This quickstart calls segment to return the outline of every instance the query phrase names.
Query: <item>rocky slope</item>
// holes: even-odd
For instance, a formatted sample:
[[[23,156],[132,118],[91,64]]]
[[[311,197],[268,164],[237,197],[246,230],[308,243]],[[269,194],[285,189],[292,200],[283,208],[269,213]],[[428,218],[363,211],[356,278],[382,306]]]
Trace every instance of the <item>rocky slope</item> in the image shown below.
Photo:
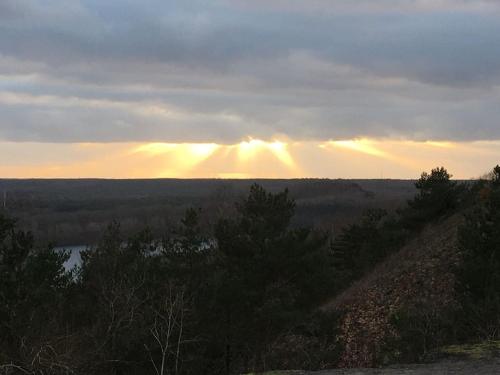
[[[371,367],[384,362],[383,354],[386,343],[397,336],[390,319],[403,308],[423,309],[432,314],[438,314],[454,304],[454,283],[453,268],[459,260],[457,245],[457,229],[462,220],[460,216],[453,216],[425,228],[418,237],[412,240],[400,250],[374,269],[371,273],[349,288],[332,302],[323,307],[326,310],[337,310],[342,312],[341,327],[341,340],[344,346],[339,366],[349,368]]]

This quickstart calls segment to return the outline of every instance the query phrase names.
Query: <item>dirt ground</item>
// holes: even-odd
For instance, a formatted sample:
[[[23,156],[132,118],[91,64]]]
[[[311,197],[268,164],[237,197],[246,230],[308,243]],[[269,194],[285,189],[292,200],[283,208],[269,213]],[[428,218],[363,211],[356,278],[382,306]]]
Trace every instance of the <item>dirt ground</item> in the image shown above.
[[[500,358],[495,359],[459,361],[455,360],[451,361],[445,361],[429,364],[413,365],[393,367],[381,369],[343,369],[329,370],[314,372],[303,373],[303,375],[392,375],[479,375],[500,375]]]

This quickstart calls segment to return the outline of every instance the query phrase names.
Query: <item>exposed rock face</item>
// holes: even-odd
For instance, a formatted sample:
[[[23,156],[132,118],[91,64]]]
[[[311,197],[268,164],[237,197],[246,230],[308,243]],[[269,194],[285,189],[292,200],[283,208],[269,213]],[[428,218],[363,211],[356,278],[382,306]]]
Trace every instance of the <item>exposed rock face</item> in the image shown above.
[[[454,282],[453,267],[459,262],[459,255],[457,241],[457,228],[463,220],[458,216],[453,216],[439,223],[431,225],[424,229],[418,237],[412,240],[398,252],[378,266],[367,276],[350,287],[324,309],[336,309],[344,312],[340,330],[344,348],[341,358],[340,367],[370,367],[379,363],[384,343],[395,337],[396,333],[390,322],[392,315],[404,307],[423,308],[439,312],[454,305]]]

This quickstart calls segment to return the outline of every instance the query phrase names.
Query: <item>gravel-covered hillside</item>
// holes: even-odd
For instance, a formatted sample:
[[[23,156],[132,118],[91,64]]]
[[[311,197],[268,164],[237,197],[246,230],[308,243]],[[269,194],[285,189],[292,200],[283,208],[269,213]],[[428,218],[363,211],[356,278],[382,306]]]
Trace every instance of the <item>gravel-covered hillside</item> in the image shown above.
[[[409,309],[413,308],[433,314],[438,314],[454,305],[454,280],[453,267],[457,264],[459,257],[457,246],[457,229],[463,219],[457,214],[438,223],[431,224],[399,251],[387,259],[366,276],[349,288],[323,309],[334,309],[342,312],[341,329],[341,340],[344,347],[340,365],[347,368],[370,367],[387,361],[387,344],[398,335],[390,321],[402,308]]]

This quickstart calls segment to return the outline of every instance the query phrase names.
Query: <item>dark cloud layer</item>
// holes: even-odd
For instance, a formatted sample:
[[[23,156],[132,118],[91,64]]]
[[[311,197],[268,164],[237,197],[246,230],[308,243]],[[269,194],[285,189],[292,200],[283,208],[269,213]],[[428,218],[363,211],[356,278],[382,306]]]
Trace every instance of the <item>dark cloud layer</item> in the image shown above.
[[[188,0],[180,2],[154,0],[144,1],[124,1],[2,0],[0,8],[0,138],[17,141],[83,142],[143,141],[233,142],[249,136],[268,139],[277,136],[295,139],[322,139],[368,137],[469,140],[500,139],[500,21],[500,5],[494,1],[441,0],[303,1]]]

